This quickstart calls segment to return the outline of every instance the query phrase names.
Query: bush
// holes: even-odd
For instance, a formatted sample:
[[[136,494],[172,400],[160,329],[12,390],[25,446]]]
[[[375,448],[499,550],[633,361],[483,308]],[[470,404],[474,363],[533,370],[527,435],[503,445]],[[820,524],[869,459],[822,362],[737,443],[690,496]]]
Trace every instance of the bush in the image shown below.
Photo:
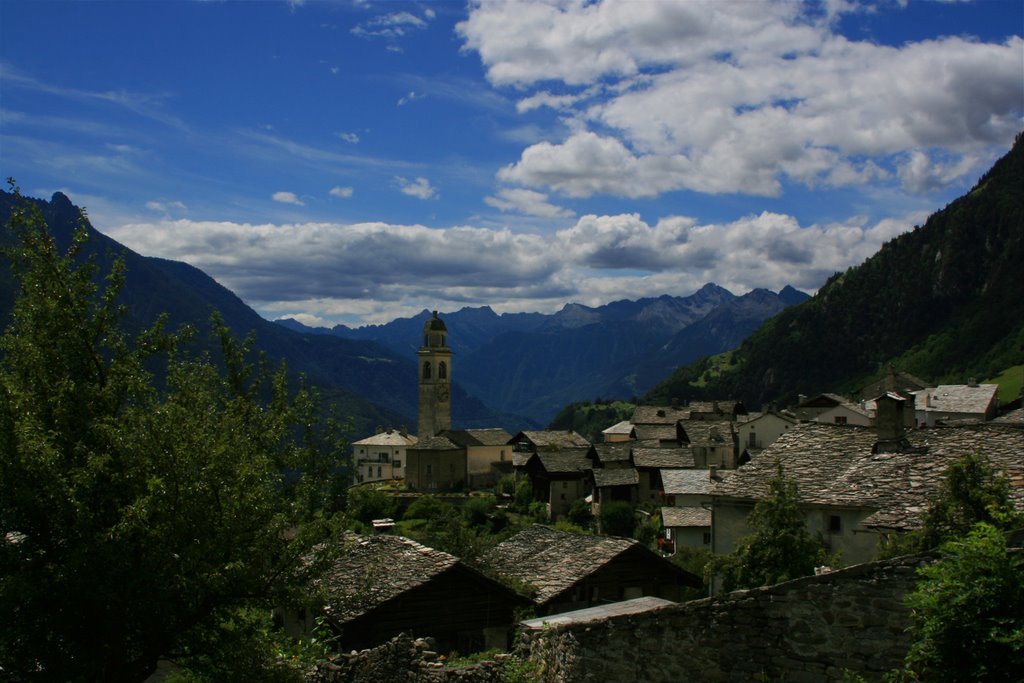
[[[566,515],[566,520],[576,526],[586,529],[592,525],[594,518],[591,510],[591,506],[585,499],[576,499],[571,505]]]
[[[470,497],[462,508],[462,513],[464,518],[469,525],[475,527],[481,527],[487,525],[491,516],[496,508],[496,499],[490,495]]]
[[[432,495],[424,495],[417,498],[406,510],[403,516],[405,520],[419,519],[426,520],[432,520],[448,518],[455,516],[456,512],[454,506]]]
[[[601,505],[599,516],[600,530],[602,534],[614,536],[632,537],[636,526],[636,521],[633,507],[630,503],[623,501],[611,501]]]
[[[373,519],[391,518],[397,514],[397,499],[393,496],[374,488],[366,486],[352,487],[348,492],[347,505],[347,511],[350,517],[366,524],[370,523]]]

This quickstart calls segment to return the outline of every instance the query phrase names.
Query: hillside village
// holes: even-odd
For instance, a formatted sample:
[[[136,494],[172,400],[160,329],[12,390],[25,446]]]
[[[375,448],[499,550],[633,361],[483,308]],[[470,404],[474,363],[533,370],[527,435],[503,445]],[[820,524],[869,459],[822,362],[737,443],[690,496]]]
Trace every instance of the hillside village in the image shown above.
[[[509,478],[542,505],[545,525],[535,524],[511,536],[469,565],[454,556],[393,534],[393,519],[373,520],[378,535],[358,537],[345,565],[327,579],[331,596],[351,595],[366,585],[356,609],[342,598],[324,608],[344,650],[377,646],[403,633],[429,638],[436,651],[507,650],[518,619],[520,632],[550,624],[607,623],[626,614],[632,619],[701,593],[704,578],[670,560],[676,554],[700,549],[714,555],[730,554],[750,531],[747,519],[756,504],[770,495],[769,485],[780,464],[786,478],[798,485],[806,529],[822,538],[833,563],[826,572],[873,562],[889,538],[918,528],[950,465],[967,453],[981,454],[1009,481],[1012,505],[1024,512],[1024,412],[1019,401],[1000,407],[996,385],[967,380],[964,384],[934,386],[894,368],[853,396],[801,396],[796,406],[753,412],[736,399],[636,406],[631,419],[607,427],[596,444],[571,431],[523,431],[513,435],[502,429],[452,429],[449,386],[456,374],[444,322],[436,313],[425,323],[419,356],[419,434],[389,428],[353,443],[354,489],[396,486],[406,507],[419,496],[440,497],[459,504]],[[655,516],[659,535],[649,543],[604,534],[601,507],[626,502],[638,517]],[[597,521],[597,536],[550,526],[567,520],[582,504]],[[522,621],[526,604],[535,618]]]

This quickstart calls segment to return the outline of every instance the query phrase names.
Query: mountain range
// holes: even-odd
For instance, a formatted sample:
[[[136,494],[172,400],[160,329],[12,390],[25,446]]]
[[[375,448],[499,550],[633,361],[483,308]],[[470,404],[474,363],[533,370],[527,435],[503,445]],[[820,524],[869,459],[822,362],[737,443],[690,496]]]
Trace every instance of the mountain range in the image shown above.
[[[565,403],[595,395],[633,395],[647,390],[677,366],[705,353],[729,349],[764,320],[791,303],[807,296],[789,288],[777,295],[760,289],[739,297],[711,283],[691,296],[619,301],[595,308],[570,303],[553,315],[534,313],[497,314],[489,308],[467,308],[444,315],[457,361],[454,367],[453,423],[462,427],[502,426],[513,431],[544,426]],[[238,337],[254,334],[254,348],[274,363],[285,361],[293,374],[303,374],[344,417],[352,417],[354,436],[370,433],[378,426],[415,425],[417,408],[415,353],[428,312],[382,325],[357,328],[311,329],[289,320],[278,324],[265,320],[230,291],[198,269],[182,262],[143,256],[86,225],[91,237],[81,257],[96,257],[101,272],[107,272],[115,254],[125,259],[128,279],[120,298],[128,313],[124,322],[130,332],[145,329],[165,313],[172,328],[187,324],[200,331],[195,350],[215,353],[214,340],[203,334],[215,309]],[[81,215],[65,194],[58,192],[49,201],[25,198],[39,209],[58,244],[66,247]],[[6,261],[0,259],[0,324],[7,325],[17,288]],[[0,191],[0,223],[6,224],[14,205],[15,195]],[[12,244],[13,234],[0,230],[0,246]]]
[[[755,406],[768,402],[790,403],[800,394],[812,395],[824,391],[852,392],[879,377],[890,365],[934,383],[964,383],[972,377],[977,379],[1024,375],[1024,137],[1022,133],[1009,151],[968,192],[928,218],[924,225],[892,239],[863,263],[833,276],[811,299],[786,309],[756,330],[731,353],[717,358],[706,358],[679,369],[644,397],[653,402],[706,398],[735,397]]]
[[[525,416],[534,426],[546,425],[565,404],[585,398],[605,396],[635,396],[644,393],[678,367],[702,355],[732,349],[766,319],[809,296],[788,286],[777,294],[760,288],[739,297],[711,282],[688,297],[666,296],[636,300],[620,300],[596,308],[573,303],[552,314],[528,313],[495,313],[490,307],[466,308],[442,315],[453,351],[453,380],[497,412]],[[386,324],[361,327],[310,328],[290,319],[277,321],[295,332],[327,334],[351,340],[375,341],[399,355],[414,357],[424,323],[432,314],[426,310],[413,317],[399,319]]]

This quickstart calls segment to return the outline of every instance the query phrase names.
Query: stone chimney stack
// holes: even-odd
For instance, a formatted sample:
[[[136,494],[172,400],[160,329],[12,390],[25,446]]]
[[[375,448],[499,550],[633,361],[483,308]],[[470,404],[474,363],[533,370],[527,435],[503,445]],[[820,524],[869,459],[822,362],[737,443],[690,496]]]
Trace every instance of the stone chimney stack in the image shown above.
[[[908,445],[905,435],[905,419],[904,412],[907,407],[907,399],[894,393],[886,393],[876,399],[876,413],[875,426],[878,439],[872,451],[876,453],[889,452],[898,452],[905,449]]]

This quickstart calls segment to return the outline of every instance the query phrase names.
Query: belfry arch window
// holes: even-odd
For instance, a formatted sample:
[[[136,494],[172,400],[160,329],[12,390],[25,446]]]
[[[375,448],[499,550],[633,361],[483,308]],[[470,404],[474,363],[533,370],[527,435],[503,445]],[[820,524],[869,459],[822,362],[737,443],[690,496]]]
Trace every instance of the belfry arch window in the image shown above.
[[[441,379],[447,379],[447,366],[445,362],[441,361],[438,367],[438,377]]]
[[[427,360],[423,365],[423,373],[422,375],[423,379],[431,379],[431,363]]]

